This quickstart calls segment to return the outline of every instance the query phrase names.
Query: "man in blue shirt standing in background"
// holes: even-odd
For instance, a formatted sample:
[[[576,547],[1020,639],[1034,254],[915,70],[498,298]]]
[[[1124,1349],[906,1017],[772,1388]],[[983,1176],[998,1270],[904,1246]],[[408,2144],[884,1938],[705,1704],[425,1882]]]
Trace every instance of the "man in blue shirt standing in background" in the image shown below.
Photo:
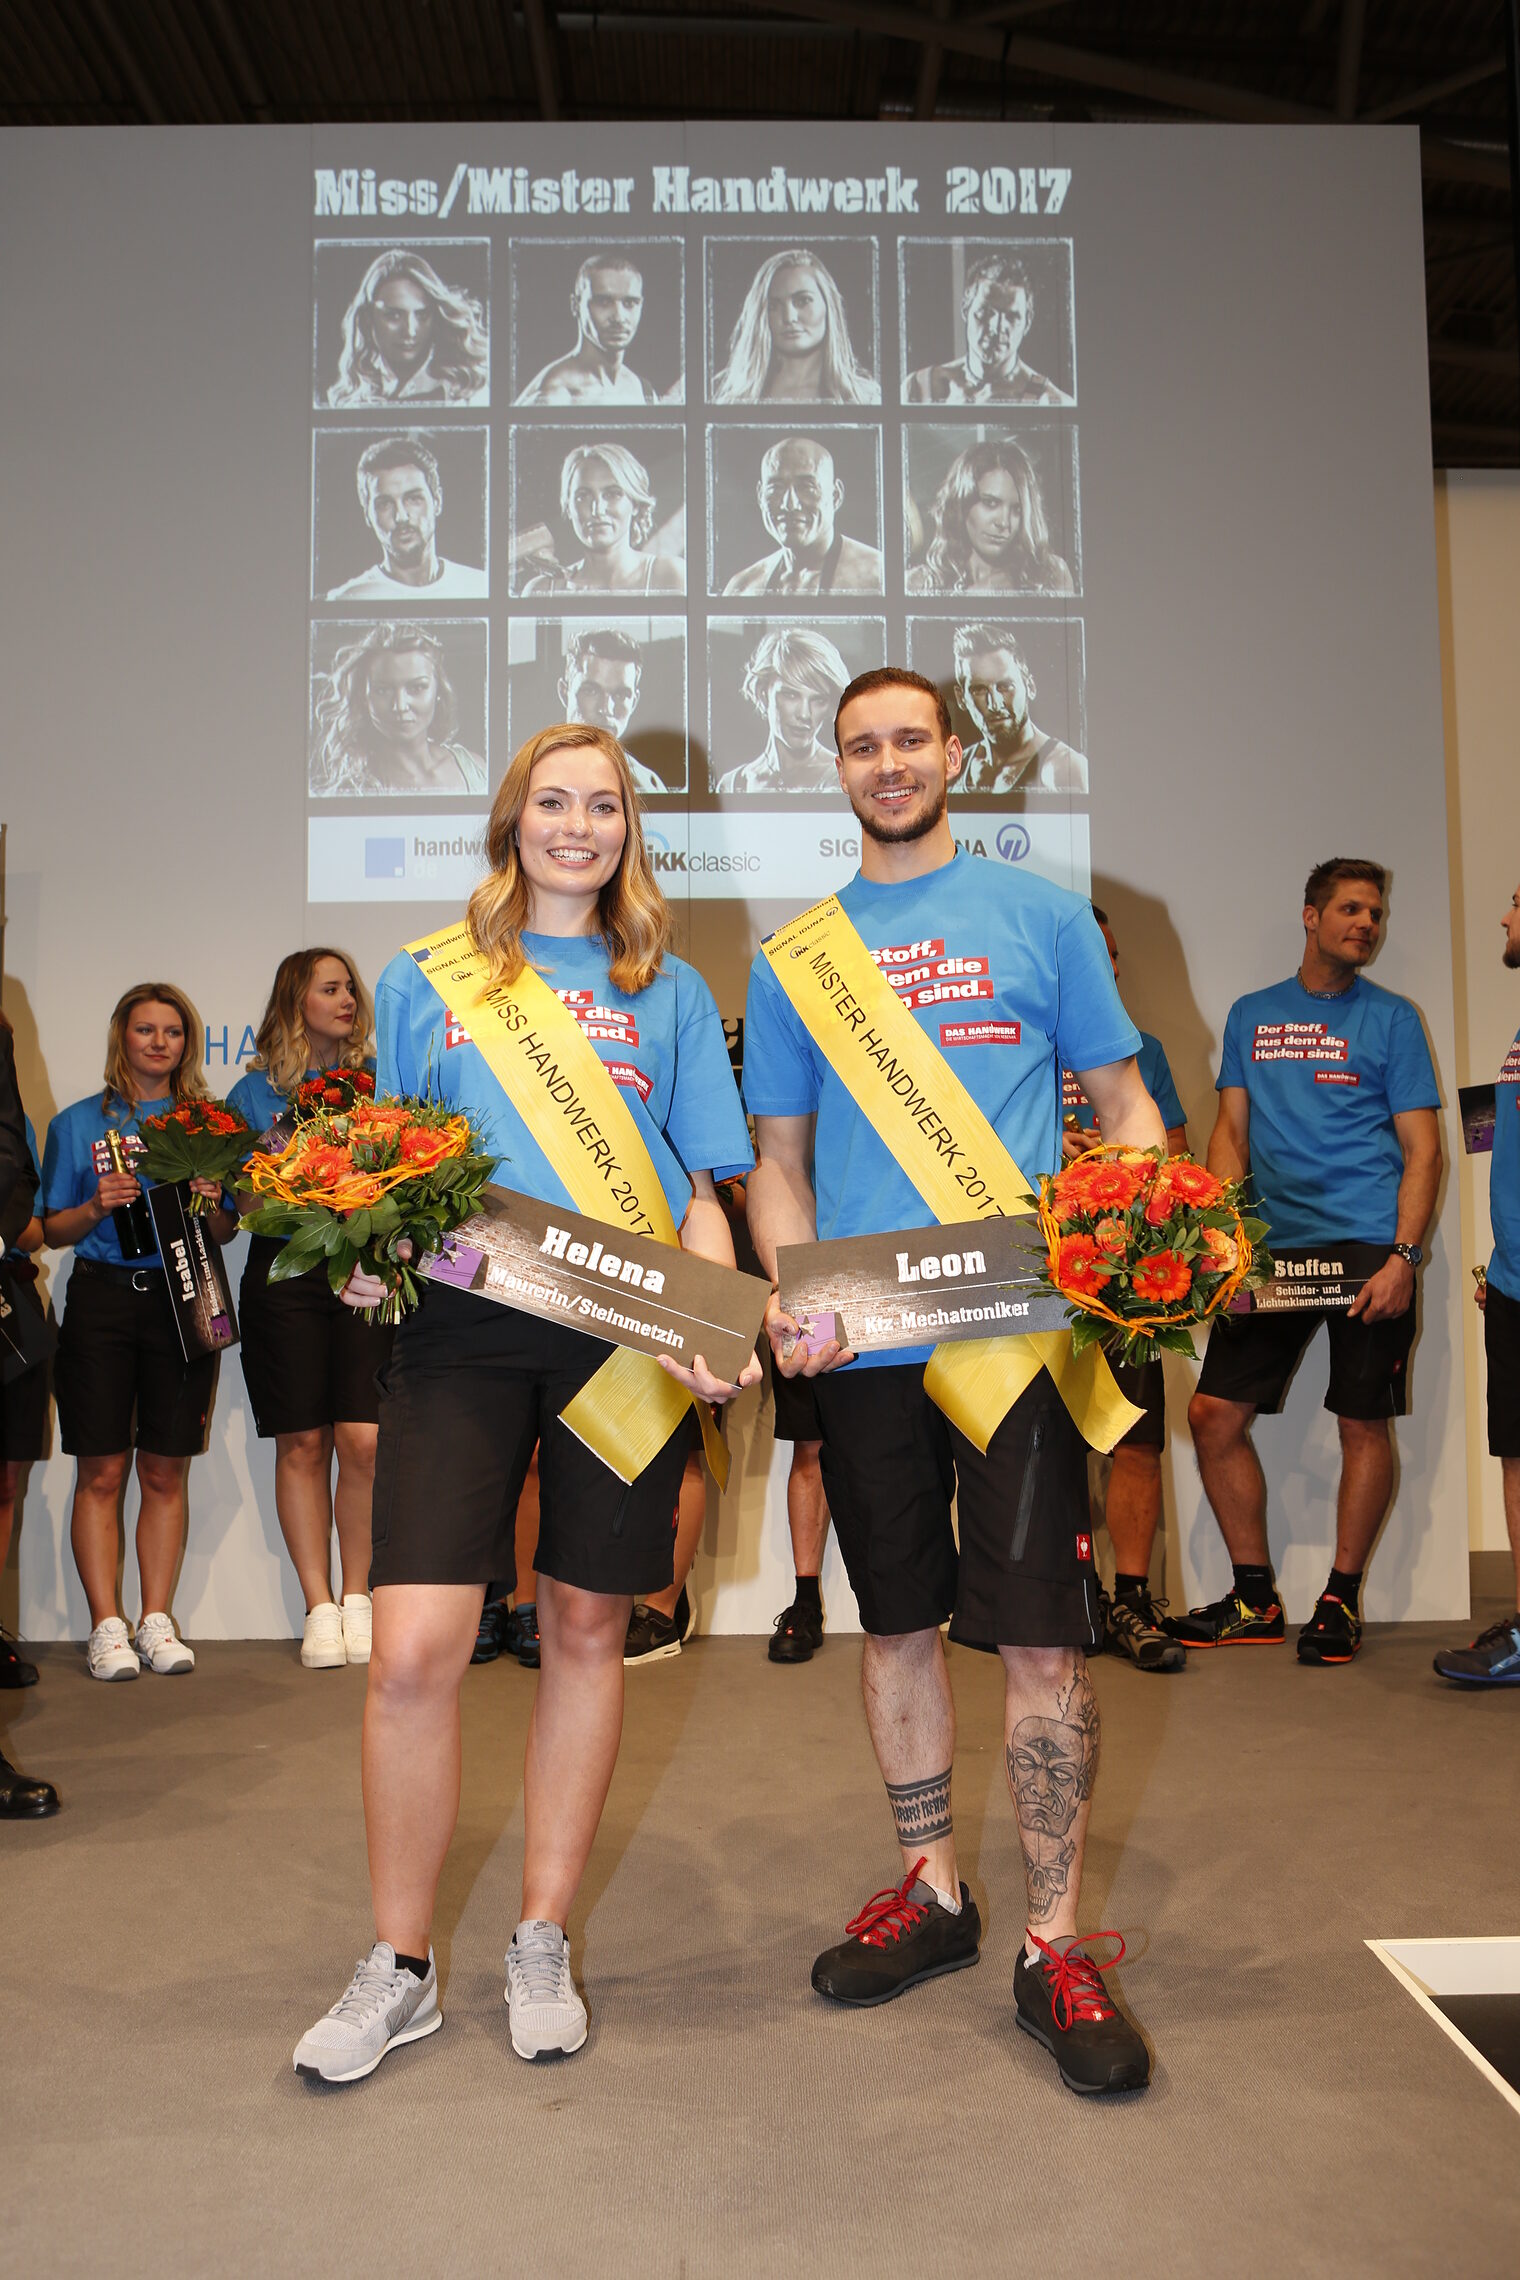
[[[1485,1280],[1481,1278],[1476,1298],[1484,1313],[1490,1453],[1500,1458],[1506,1526],[1516,1567],[1517,1601],[1520,1605],[1520,1038],[1518,1034],[1500,1071],[1495,1088],[1495,1122],[1490,1181],[1490,1215],[1495,1244]],[[1436,1672],[1451,1681],[1472,1686],[1520,1685],[1520,1614],[1506,1615],[1479,1635],[1469,1648],[1444,1650],[1433,1659]],[[1517,887],[1505,919],[1504,966],[1520,970],[1520,891]]]
[[[1265,1481],[1249,1435],[1257,1410],[1278,1411],[1290,1378],[1321,1320],[1328,1322],[1332,1367],[1324,1405],[1337,1417],[1342,1455],[1334,1567],[1296,1646],[1300,1662],[1348,1663],[1362,1643],[1358,1604],[1363,1570],[1390,1501],[1394,1474],[1388,1420],[1404,1413],[1417,1270],[1441,1175],[1437,1084],[1420,1017],[1412,1004],[1362,978],[1383,932],[1385,872],[1374,862],[1335,857],[1311,870],[1304,894],[1305,956],[1295,977],[1237,1000],[1227,1018],[1208,1166],[1217,1176],[1252,1182],[1270,1247],[1373,1245],[1387,1253],[1346,1312],[1311,1309],[1257,1314],[1214,1326],[1189,1416],[1203,1483],[1234,1564],[1233,1586],[1222,1598],[1168,1624],[1189,1647],[1282,1642],[1286,1631],[1267,1541]]]

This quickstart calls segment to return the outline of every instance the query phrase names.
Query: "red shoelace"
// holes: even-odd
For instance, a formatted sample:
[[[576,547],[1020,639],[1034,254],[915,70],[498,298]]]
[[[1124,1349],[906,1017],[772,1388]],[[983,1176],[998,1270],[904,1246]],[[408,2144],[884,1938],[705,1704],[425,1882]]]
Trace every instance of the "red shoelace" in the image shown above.
[[[1084,1952],[1084,1945],[1075,1939],[1064,1951],[1054,1948],[1030,1930],[1029,1935],[1044,1960],[1041,1966],[1051,1992],[1053,2013],[1057,2024],[1065,2031],[1079,2023],[1101,2023],[1117,2015],[1114,2004],[1108,1998],[1101,1974],[1122,1960],[1127,1946],[1121,1935],[1107,1929],[1084,1937],[1096,1940],[1117,1940],[1117,1952],[1101,1964]]]
[[[928,1861],[925,1855],[910,1870],[900,1886],[884,1888],[873,1895],[846,1927],[846,1935],[857,1939],[864,1945],[880,1948],[895,1943],[927,1916],[927,1908],[911,1900],[907,1896]]]

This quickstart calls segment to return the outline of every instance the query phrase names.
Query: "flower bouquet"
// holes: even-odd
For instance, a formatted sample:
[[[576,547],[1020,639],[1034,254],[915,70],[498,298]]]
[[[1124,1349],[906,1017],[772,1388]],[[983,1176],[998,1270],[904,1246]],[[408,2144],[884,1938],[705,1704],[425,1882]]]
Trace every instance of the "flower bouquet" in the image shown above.
[[[177,1185],[200,1177],[224,1185],[240,1164],[255,1135],[242,1116],[217,1099],[189,1099],[162,1113],[141,1119],[139,1127],[145,1149],[136,1167],[156,1184]],[[192,1191],[188,1210],[197,1215],[216,1210],[219,1199]]]
[[[291,1100],[289,1113],[292,1120],[298,1124],[331,1109],[350,1111],[360,1102],[373,1100],[375,1092],[374,1078],[368,1071],[360,1068],[336,1067],[322,1072],[300,1084]]]
[[[432,1100],[355,1097],[349,1106],[318,1108],[302,1119],[293,1138],[278,1154],[253,1153],[242,1181],[265,1201],[241,1221],[251,1233],[286,1241],[270,1267],[271,1282],[300,1276],[323,1264],[332,1290],[340,1293],[356,1266],[381,1279],[388,1295],[369,1315],[394,1324],[417,1303],[417,1284],[397,1249],[406,1240],[416,1256],[431,1250],[475,1211],[496,1162],[467,1118]]]
[[[1036,1209],[1047,1247],[1046,1284],[1072,1301],[1074,1351],[1100,1341],[1120,1360],[1136,1365],[1154,1360],[1163,1349],[1194,1352],[1194,1328],[1214,1316],[1240,1292],[1271,1279],[1265,1223],[1242,1213],[1239,1184],[1219,1179],[1189,1157],[1168,1157],[1165,1151],[1098,1146],[1041,1183]]]

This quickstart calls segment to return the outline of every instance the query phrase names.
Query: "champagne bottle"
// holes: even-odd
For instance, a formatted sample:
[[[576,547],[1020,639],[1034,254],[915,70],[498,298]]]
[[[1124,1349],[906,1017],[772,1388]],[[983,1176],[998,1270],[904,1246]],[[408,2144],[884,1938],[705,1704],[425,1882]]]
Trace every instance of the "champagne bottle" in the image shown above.
[[[156,1257],[158,1248],[156,1235],[145,1195],[141,1194],[131,1202],[113,1208],[112,1217],[123,1260],[130,1263]],[[104,1136],[114,1172],[135,1176],[121,1132],[111,1128]]]

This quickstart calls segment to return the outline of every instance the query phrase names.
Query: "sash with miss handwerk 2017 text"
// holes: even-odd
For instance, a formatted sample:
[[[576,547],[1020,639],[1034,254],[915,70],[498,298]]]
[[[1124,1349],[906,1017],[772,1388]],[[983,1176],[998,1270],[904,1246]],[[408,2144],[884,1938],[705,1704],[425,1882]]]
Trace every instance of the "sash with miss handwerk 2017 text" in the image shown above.
[[[1028,1183],[978,1105],[889,985],[839,902],[832,894],[774,934],[761,946],[786,996],[830,1066],[939,1222],[955,1223],[981,1216],[1011,1216],[1027,1209]],[[1087,1442],[1110,1450],[1142,1413],[1122,1395],[1100,1346],[1074,1356],[1069,1332],[939,1344],[925,1367],[924,1388],[951,1421],[983,1452],[1013,1404],[1044,1366]]]
[[[584,1215],[673,1246],[679,1241],[676,1225],[647,1147],[613,1079],[570,1011],[529,965],[512,984],[490,984],[488,960],[473,944],[463,921],[405,946],[448,1009],[464,1026],[574,1204]],[[697,1413],[709,1464],[721,1490],[727,1483],[728,1453],[707,1407],[649,1357],[619,1346],[566,1407],[561,1418],[623,1481],[634,1481],[669,1439],[690,1407]]]

